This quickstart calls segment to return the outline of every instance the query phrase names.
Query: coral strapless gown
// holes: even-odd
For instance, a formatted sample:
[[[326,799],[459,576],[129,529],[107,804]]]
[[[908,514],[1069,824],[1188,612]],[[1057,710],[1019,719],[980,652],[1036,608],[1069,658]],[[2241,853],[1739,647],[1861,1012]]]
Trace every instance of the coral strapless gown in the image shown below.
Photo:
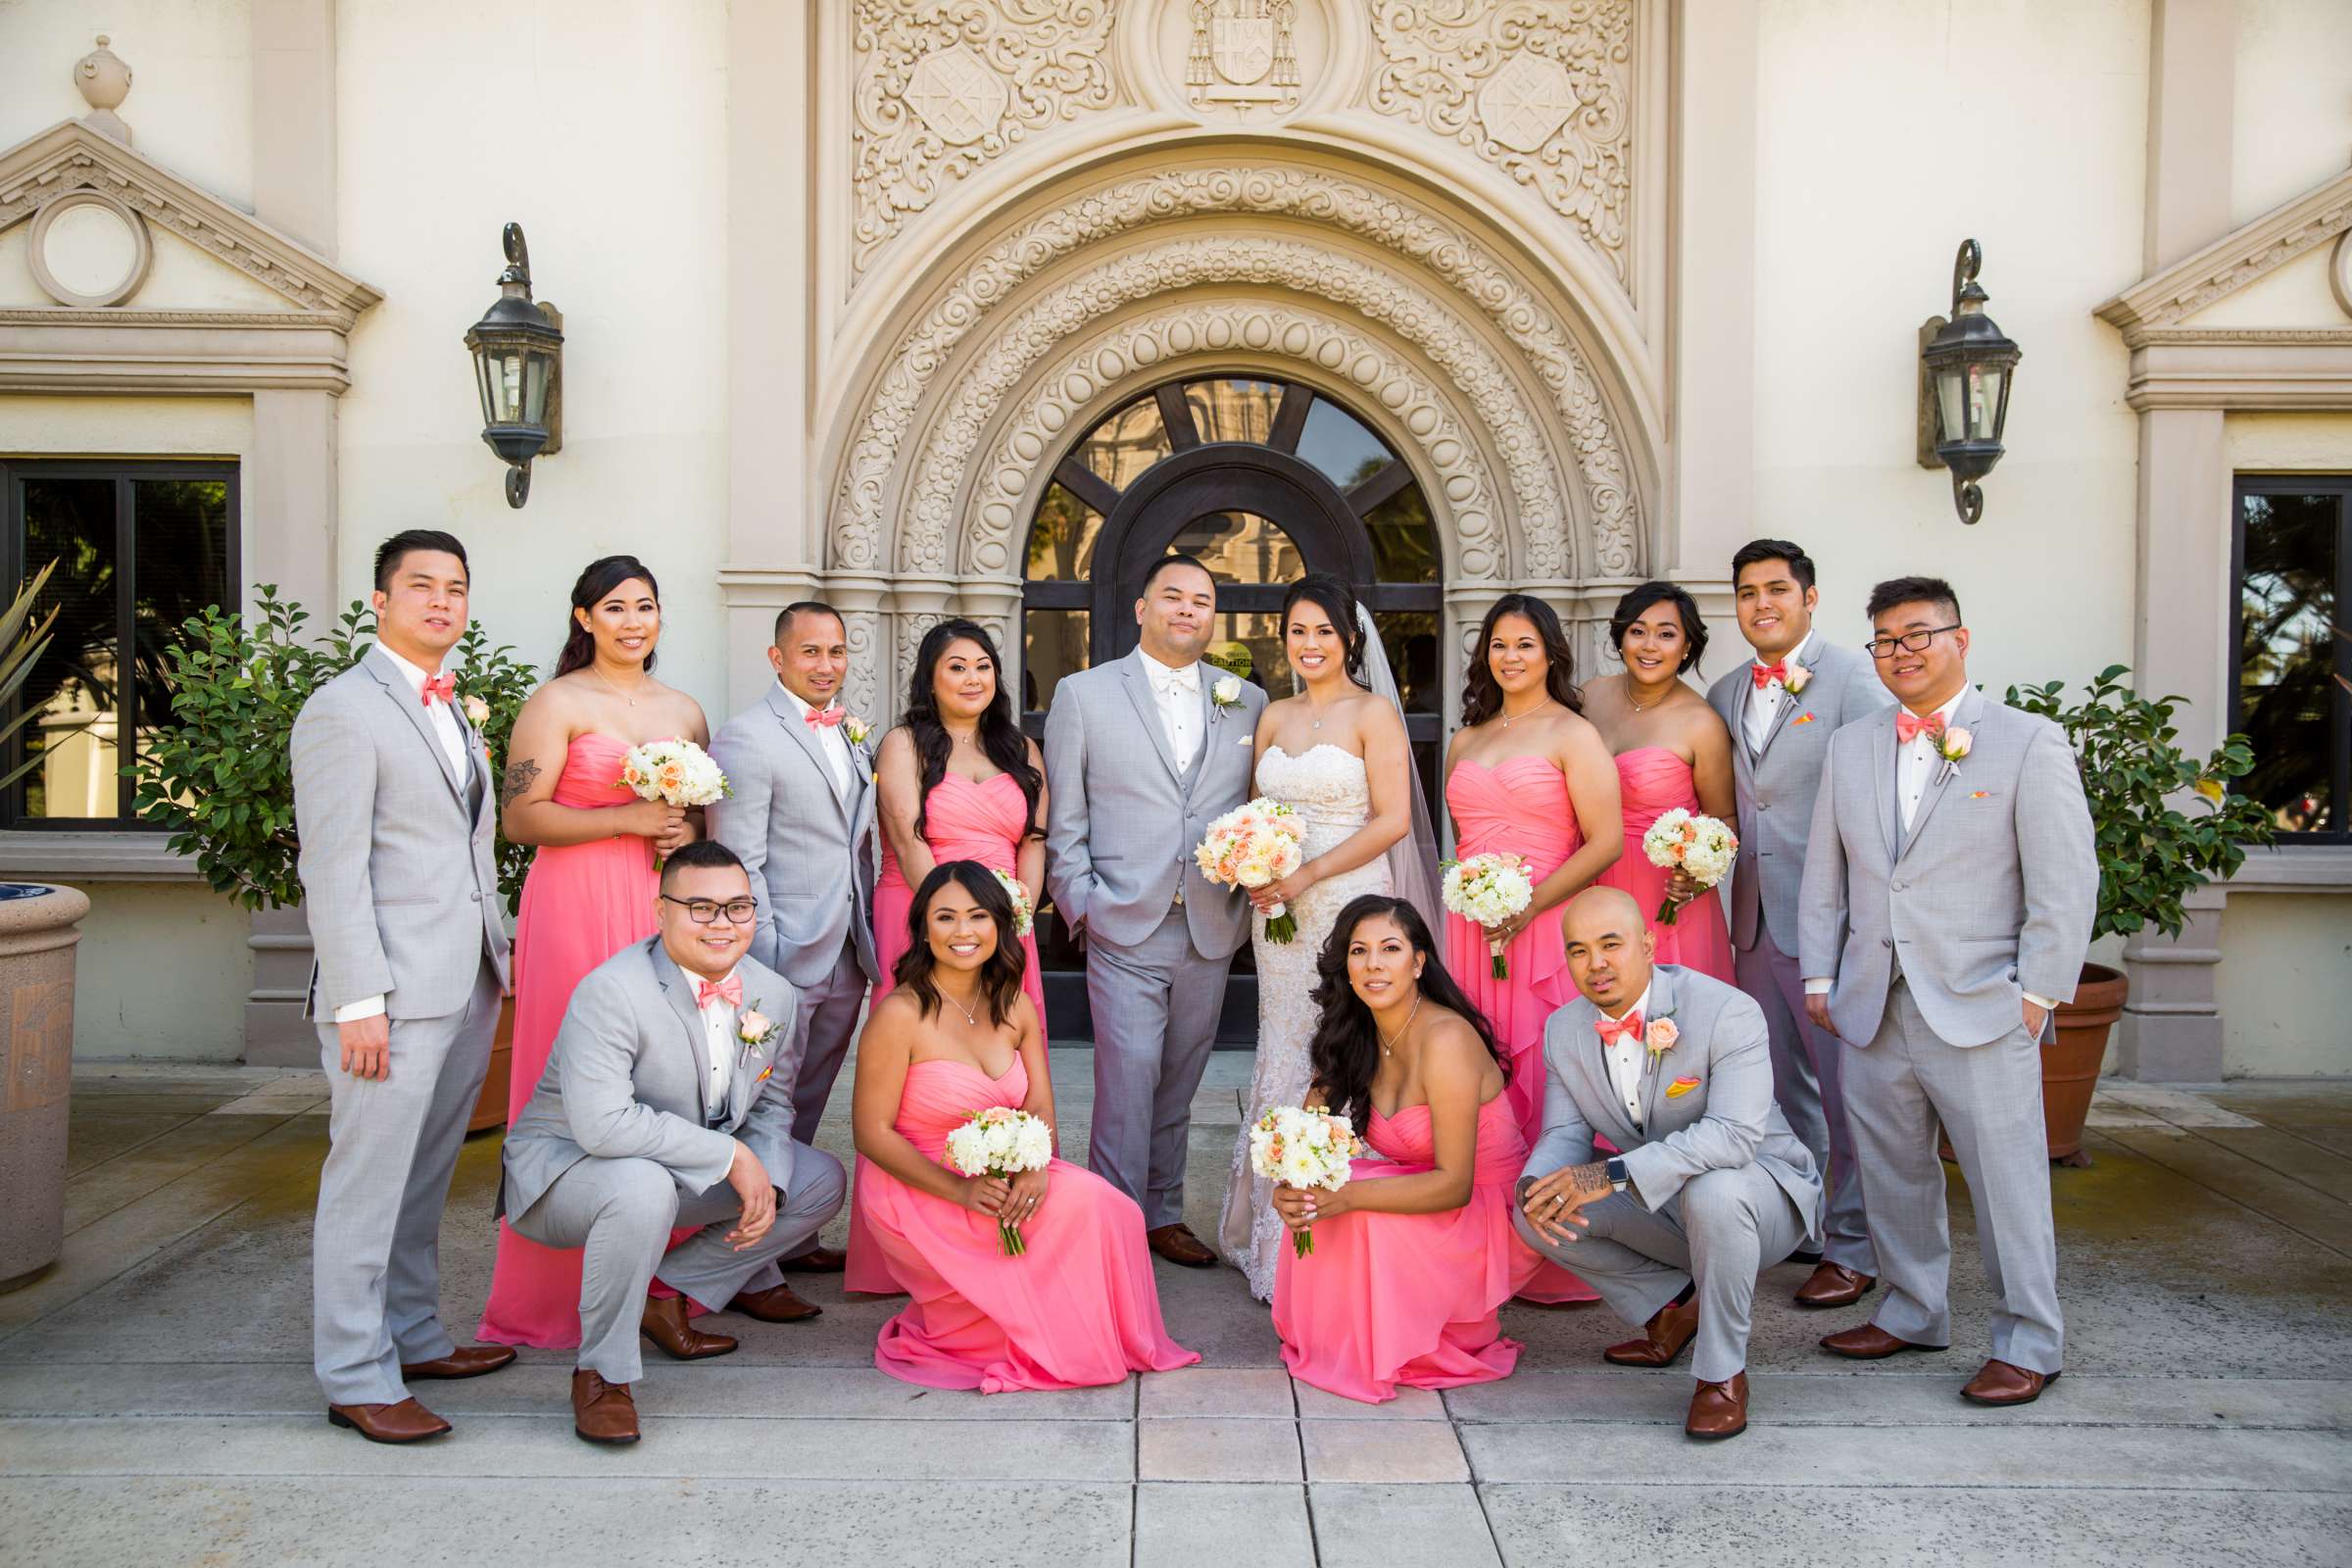
[[[907,1185],[861,1157],[855,1200],[882,1260],[913,1299],[880,1332],[874,1365],[892,1377],[930,1388],[1049,1391],[1121,1383],[1130,1371],[1166,1371],[1200,1360],[1166,1334],[1139,1206],[1090,1171],[1055,1159],[1045,1203],[1022,1230],[1028,1250],[1016,1258],[1003,1254],[996,1221]],[[993,1080],[971,1063],[944,1059],[914,1062],[907,1070],[895,1128],[928,1158],[941,1159],[947,1134],[976,1108],[1021,1104],[1029,1092],[1024,1063],[1018,1056],[1003,1078]]]
[[[1685,906],[1672,925],[1659,924],[1654,917],[1665,899],[1669,872],[1650,863],[1642,850],[1642,836],[1659,815],[1677,807],[1700,813],[1690,764],[1666,748],[1651,746],[1633,749],[1616,757],[1621,785],[1625,847],[1622,857],[1597,878],[1597,884],[1622,888],[1638,901],[1655,938],[1655,962],[1679,964],[1730,984],[1737,984],[1733,954],[1721,895],[1712,889]]]
[[[1513,1372],[1521,1347],[1499,1333],[1497,1310],[1534,1273],[1541,1258],[1518,1238],[1510,1219],[1511,1194],[1528,1151],[1505,1096],[1498,1096],[1479,1110],[1473,1194],[1462,1208],[1420,1215],[1352,1211],[1314,1226],[1314,1251],[1301,1259],[1288,1244],[1280,1251],[1272,1317],[1292,1375],[1328,1392],[1371,1403],[1393,1399],[1399,1387],[1442,1389],[1498,1380]],[[1389,1161],[1355,1160],[1353,1181],[1379,1180],[1426,1171],[1435,1157],[1429,1106],[1404,1107],[1394,1119],[1373,1110],[1364,1140]]]
[[[1506,949],[1508,978],[1494,979],[1486,932],[1475,923],[1448,912],[1446,917],[1447,968],[1492,1025],[1511,1063],[1506,1097],[1523,1142],[1531,1148],[1540,1134],[1547,1076],[1543,1059],[1544,1030],[1549,1015],[1578,997],[1566,965],[1562,928],[1556,913],[1532,923]],[[1580,849],[1585,842],[1562,772],[1547,759],[1531,756],[1507,759],[1493,768],[1469,759],[1457,763],[1446,782],[1446,803],[1455,823],[1459,856],[1512,852],[1527,860],[1531,880],[1540,884]],[[1593,1301],[1598,1294],[1569,1271],[1545,1261],[1519,1294],[1532,1302],[1554,1304]]]

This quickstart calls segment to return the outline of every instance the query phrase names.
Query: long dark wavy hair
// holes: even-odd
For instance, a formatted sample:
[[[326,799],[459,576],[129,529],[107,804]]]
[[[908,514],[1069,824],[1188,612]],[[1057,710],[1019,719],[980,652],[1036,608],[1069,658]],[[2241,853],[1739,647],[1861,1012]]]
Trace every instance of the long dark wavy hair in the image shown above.
[[[1026,963],[1025,948],[1014,933],[1014,909],[1010,898],[990,868],[969,859],[940,862],[918,887],[908,912],[909,946],[893,966],[893,982],[915,996],[925,1018],[941,1008],[942,999],[933,977],[938,962],[930,945],[927,927],[929,908],[937,893],[953,880],[992,916],[997,935],[996,949],[979,969],[980,988],[994,1025],[1003,1026],[1021,993]]]
[[[1418,985],[1424,1000],[1456,1014],[1471,1026],[1507,1079],[1510,1067],[1488,1020],[1446,969],[1427,925],[1411,902],[1385,895],[1367,894],[1350,901],[1340,912],[1317,960],[1317,981],[1311,994],[1320,1013],[1310,1044],[1311,1082],[1324,1090],[1331,1109],[1347,1116],[1359,1135],[1367,1125],[1371,1102],[1370,1088],[1381,1054],[1378,1031],[1369,1008],[1354,992],[1348,975],[1348,952],[1355,930],[1366,919],[1385,915],[1399,925],[1412,949],[1424,961]]]
[[[915,827],[918,838],[926,831],[928,794],[944,779],[954,741],[941,719],[935,686],[936,668],[950,646],[960,639],[976,643],[991,663],[996,681],[995,696],[977,719],[977,741],[983,753],[996,767],[1013,776],[1025,796],[1028,819],[1023,837],[1043,837],[1037,811],[1045,784],[1043,771],[1031,762],[1028,741],[1015,720],[1003,662],[988,630],[970,619],[955,618],[940,622],[926,633],[918,648],[909,681],[905,721],[915,749],[919,773],[918,812]]]
[[[661,591],[653,573],[631,555],[618,555],[602,558],[589,564],[574,581],[570,597],[571,612],[589,611],[627,579],[644,580],[659,608]],[[561,676],[591,665],[596,645],[592,631],[580,624],[576,613],[566,612],[567,637],[555,665],[554,676]],[[642,664],[649,676],[654,670],[656,654],[650,649]]]
[[[1635,622],[1656,604],[1667,603],[1675,607],[1686,640],[1686,652],[1678,666],[1678,673],[1689,670],[1698,663],[1710,639],[1700,610],[1692,596],[1680,585],[1655,579],[1638,585],[1621,596],[1608,626],[1612,646],[1622,655],[1624,639]]]
[[[1482,619],[1461,703],[1465,727],[1478,725],[1501,713],[1504,696],[1492,668],[1489,647],[1498,620],[1514,613],[1529,620],[1536,629],[1547,660],[1544,682],[1550,697],[1572,711],[1583,712],[1583,699],[1575,680],[1573,654],[1560,619],[1548,602],[1531,595],[1510,592],[1499,597]]]
[[[1357,600],[1347,583],[1334,575],[1319,572],[1305,575],[1291,586],[1282,603],[1278,627],[1287,642],[1287,628],[1292,612],[1301,601],[1311,601],[1324,611],[1343,641],[1344,671],[1356,686],[1369,689],[1364,671],[1365,636],[1357,614]]]

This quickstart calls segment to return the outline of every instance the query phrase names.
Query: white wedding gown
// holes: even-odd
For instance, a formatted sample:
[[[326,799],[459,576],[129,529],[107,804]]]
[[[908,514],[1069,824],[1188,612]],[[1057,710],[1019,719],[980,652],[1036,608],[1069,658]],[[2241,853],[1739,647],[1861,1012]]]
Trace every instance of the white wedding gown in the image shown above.
[[[1342,907],[1360,895],[1393,891],[1389,862],[1384,857],[1315,884],[1292,906],[1299,927],[1292,942],[1277,944],[1264,939],[1262,917],[1252,914],[1252,946],[1258,976],[1259,1030],[1253,1076],[1219,1229],[1219,1245],[1225,1256],[1245,1271],[1253,1297],[1270,1300],[1285,1229],[1270,1203],[1270,1184],[1251,1174],[1248,1129],[1268,1106],[1301,1103],[1309,1087],[1309,1045],[1319,1016],[1312,996],[1320,954]],[[1310,859],[1344,842],[1369,820],[1371,806],[1365,760],[1334,744],[1317,744],[1296,758],[1270,745],[1257,764],[1258,793],[1292,808],[1305,822],[1304,858]]]

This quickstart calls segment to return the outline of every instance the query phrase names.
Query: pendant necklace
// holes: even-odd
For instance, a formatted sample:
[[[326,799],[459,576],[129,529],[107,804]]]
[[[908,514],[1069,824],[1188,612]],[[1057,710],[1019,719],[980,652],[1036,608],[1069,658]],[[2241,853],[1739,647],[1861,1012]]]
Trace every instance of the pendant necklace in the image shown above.
[[[976,1027],[976,1005],[980,999],[975,991],[975,1007],[967,1008],[943,987],[935,983],[934,988],[942,998],[957,1008],[967,1018],[967,1024]]]
[[[616,695],[621,696],[628,707],[633,709],[636,705],[636,698],[623,691],[606,675],[600,666],[592,662],[589,667],[607,687]]]
[[[1376,1023],[1376,1032],[1381,1042],[1384,1057],[1393,1056],[1395,1045],[1403,1039],[1417,1013],[1422,998],[1417,996],[1404,1023],[1393,1039],[1380,1032]]]
[[[1521,714],[1513,715],[1506,709],[1503,712],[1501,728],[1507,729],[1515,716],[1529,716],[1550,706],[1551,700],[1547,695],[1544,700]]]

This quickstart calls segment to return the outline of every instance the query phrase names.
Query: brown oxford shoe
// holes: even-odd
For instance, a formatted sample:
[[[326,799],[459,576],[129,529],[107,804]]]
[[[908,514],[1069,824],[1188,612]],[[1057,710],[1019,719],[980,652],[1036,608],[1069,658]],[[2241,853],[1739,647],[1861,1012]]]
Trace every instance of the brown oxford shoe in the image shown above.
[[[641,1333],[671,1357],[683,1360],[703,1359],[730,1353],[738,1348],[738,1341],[727,1336],[705,1333],[691,1325],[685,1298],[679,1297],[666,1299],[647,1299],[641,1322]]]
[[[606,1383],[596,1371],[579,1367],[572,1376],[571,1395],[575,1417],[575,1433],[586,1442],[608,1445],[622,1445],[636,1443],[641,1438],[630,1386]]]
[[[464,1379],[485,1375],[511,1364],[515,1358],[515,1349],[506,1346],[458,1347],[449,1355],[418,1363],[404,1363],[401,1369],[404,1381]]]
[[[1963,1397],[1986,1406],[2013,1406],[2034,1402],[2048,1385],[2058,1380],[2060,1372],[2043,1374],[1997,1359],[1988,1359],[1977,1374],[1961,1391]]]
[[[1825,1261],[1819,1264],[1805,1283],[1796,1292],[1793,1298],[1798,1307],[1818,1309],[1847,1306],[1855,1303],[1876,1287],[1876,1278]]]
[[[1946,1347],[1916,1344],[1898,1338],[1886,1332],[1874,1323],[1865,1324],[1824,1337],[1818,1342],[1825,1349],[1849,1358],[1870,1360],[1881,1359],[1905,1351],[1942,1351]]]
[[[1621,1343],[1607,1348],[1603,1352],[1605,1360],[1618,1365],[1658,1368],[1669,1366],[1682,1353],[1695,1336],[1698,1325],[1698,1307],[1694,1297],[1690,1300],[1661,1308],[1646,1324],[1644,1338]]]
[[[847,1252],[842,1250],[818,1247],[793,1257],[780,1260],[779,1266],[786,1271],[824,1273],[840,1273],[846,1269]]]
[[[787,1285],[781,1284],[759,1292],[739,1292],[727,1308],[763,1322],[788,1323],[804,1321],[820,1315],[822,1308],[800,1298]]]
[[[1180,1222],[1148,1231],[1147,1238],[1151,1250],[1157,1255],[1181,1266],[1196,1268],[1212,1267],[1216,1261],[1216,1255],[1190,1231],[1186,1225]]]
[[[1748,1388],[1743,1369],[1728,1381],[1718,1383],[1698,1382],[1686,1420],[1686,1434],[1694,1439],[1712,1441],[1735,1437],[1745,1430]]]
[[[326,1415],[331,1425],[357,1431],[365,1440],[382,1444],[409,1444],[436,1437],[452,1431],[451,1425],[411,1397],[392,1404],[328,1405]]]

